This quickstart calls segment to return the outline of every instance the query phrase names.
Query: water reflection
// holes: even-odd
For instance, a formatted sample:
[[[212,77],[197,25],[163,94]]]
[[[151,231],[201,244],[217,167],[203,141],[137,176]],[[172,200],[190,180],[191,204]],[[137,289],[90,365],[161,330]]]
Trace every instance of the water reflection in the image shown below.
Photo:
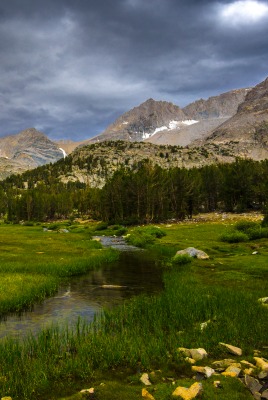
[[[122,252],[118,261],[111,265],[106,265],[102,268],[79,277],[73,278],[68,282],[61,286],[57,294],[53,297],[47,299],[40,304],[35,305],[32,311],[23,313],[22,315],[8,315],[5,321],[0,322],[0,338],[7,337],[23,337],[31,331],[34,335],[42,329],[52,324],[67,325],[75,325],[79,316],[89,322],[93,320],[95,314],[100,311],[103,307],[110,308],[135,295],[142,293],[155,293],[162,289],[161,272],[156,263],[146,252]]]

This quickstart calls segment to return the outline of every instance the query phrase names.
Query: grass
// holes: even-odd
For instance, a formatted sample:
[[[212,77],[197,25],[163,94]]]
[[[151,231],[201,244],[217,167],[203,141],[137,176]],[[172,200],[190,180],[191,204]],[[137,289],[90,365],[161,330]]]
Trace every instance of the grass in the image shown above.
[[[155,258],[162,257],[165,289],[159,296],[138,296],[112,310],[106,310],[89,325],[80,320],[74,330],[54,327],[41,332],[37,338],[29,337],[22,342],[7,340],[0,343],[0,357],[2,361],[0,368],[0,394],[17,399],[52,399],[73,400],[80,399],[79,390],[94,386],[97,398],[101,400],[115,399],[124,400],[141,398],[142,385],[139,381],[140,372],[148,371],[153,385],[148,389],[157,400],[168,400],[177,385],[190,386],[193,382],[190,367],[177,351],[178,347],[204,347],[209,353],[208,363],[213,359],[230,357],[218,342],[230,343],[243,349],[243,358],[253,362],[253,349],[260,349],[264,357],[268,358],[267,342],[268,320],[268,308],[261,305],[257,299],[268,295],[268,268],[267,264],[268,240],[264,238],[240,243],[220,242],[220,236],[231,226],[228,222],[171,224],[162,228],[167,234],[150,245]],[[249,400],[252,396],[237,379],[219,377],[224,389],[214,389],[213,378],[204,381],[204,393],[202,398],[206,400]],[[210,254],[210,260],[193,259],[191,263],[172,265],[171,260],[177,251],[192,246]],[[201,329],[201,323],[209,321],[205,329]],[[61,234],[55,237],[63,246]],[[74,236],[74,245],[78,236]]]
[[[104,262],[112,261],[117,258],[117,254],[114,250],[104,249],[98,242],[91,240],[91,235],[88,229],[81,227],[79,232],[74,230],[67,233],[60,233],[55,230],[43,231],[42,226],[0,225],[0,316],[9,311],[20,311],[43,299],[56,291],[60,279],[71,276],[82,274],[100,265]],[[58,228],[62,228],[61,224]]]

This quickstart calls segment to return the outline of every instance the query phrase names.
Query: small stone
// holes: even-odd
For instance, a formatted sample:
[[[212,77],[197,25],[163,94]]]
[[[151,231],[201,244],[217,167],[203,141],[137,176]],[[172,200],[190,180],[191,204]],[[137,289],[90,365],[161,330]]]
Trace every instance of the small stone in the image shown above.
[[[148,400],[155,400],[153,396],[145,389],[142,389],[142,397]]]
[[[236,378],[237,376],[238,375],[234,372],[225,371],[221,373],[223,374],[222,375],[226,377],[231,377]]]
[[[233,376],[238,377],[241,372],[241,369],[234,365],[229,366],[226,370],[225,373],[231,373],[232,375]],[[236,375],[233,375],[234,374]]]
[[[200,360],[201,360],[207,357],[208,355],[205,349],[201,348],[197,348],[199,349],[190,349],[191,357],[192,358],[197,361]]]
[[[172,394],[173,396],[178,397],[180,396],[183,400],[191,400],[197,397],[202,393],[203,389],[202,383],[196,382],[190,388],[180,387],[180,386],[176,388],[174,392]]]
[[[151,382],[150,382],[148,373],[143,373],[140,379],[140,381],[146,386],[150,386],[151,384]]]
[[[256,353],[256,357],[257,357],[261,355],[261,351],[256,349],[254,350],[253,351],[255,356]]]
[[[94,394],[94,388],[90,388],[88,389],[84,389],[80,391],[80,392],[82,396],[83,397],[88,398],[92,398],[94,397],[95,399]]]
[[[207,366],[206,367],[198,366],[192,366],[192,371],[195,372],[199,373],[203,375],[207,378],[208,378],[214,374],[215,374],[215,370]]]
[[[264,371],[262,371],[258,374],[258,378],[262,380],[268,380],[268,372]]]
[[[255,368],[255,366],[251,363],[245,360],[242,360],[241,363],[242,364],[246,366],[251,368]]]
[[[8,396],[4,396],[6,397],[2,397],[1,400],[12,400],[12,398]]]
[[[215,388],[222,388],[222,386],[221,381],[214,381],[213,384]]]
[[[196,363],[196,360],[192,359],[194,358],[186,357],[185,360],[186,361],[191,364],[192,364],[192,365]]]
[[[254,251],[253,253],[252,251],[252,255],[254,255],[258,254],[258,251]]]
[[[261,399],[266,399],[264,400],[268,399],[268,389],[264,391],[263,391],[261,395]]]
[[[212,364],[214,368],[226,368],[235,363],[236,363],[236,361],[232,359],[222,359],[224,360],[214,361]]]
[[[246,387],[249,389],[252,394],[259,392],[262,387],[258,380],[246,374],[244,379]]]
[[[200,330],[202,331],[207,328],[208,324],[212,323],[211,322],[209,319],[208,321],[206,321],[200,324]]]
[[[262,358],[258,357],[254,357],[254,358],[256,362],[256,366],[259,368],[263,371],[268,372],[268,362],[266,361]]]
[[[221,342],[219,343],[222,347],[223,345],[230,353],[235,355],[237,356],[241,356],[242,354],[242,349],[239,348],[229,344],[226,344]]]
[[[243,372],[245,373],[243,374],[249,375],[250,375],[250,376],[254,374],[254,369],[252,368],[246,368]]]

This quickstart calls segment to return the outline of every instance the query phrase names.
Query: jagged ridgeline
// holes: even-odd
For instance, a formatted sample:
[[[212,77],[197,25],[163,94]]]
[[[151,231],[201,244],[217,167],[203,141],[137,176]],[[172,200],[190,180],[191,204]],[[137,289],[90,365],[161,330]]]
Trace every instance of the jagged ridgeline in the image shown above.
[[[176,146],[158,146],[148,143],[132,143],[120,141],[113,141],[104,143],[93,144],[79,149],[67,157],[53,164],[45,165],[19,175],[11,176],[1,183],[0,200],[0,211],[9,221],[32,220],[40,221],[76,217],[88,217],[111,222],[134,223],[164,221],[171,218],[181,219],[192,216],[196,212],[222,210],[230,211],[261,210],[265,208],[268,196],[268,160],[259,161],[236,159],[229,156],[217,156],[223,161],[215,165],[216,155],[205,151],[203,148],[189,149]],[[199,161],[199,167],[193,166],[195,158]]]

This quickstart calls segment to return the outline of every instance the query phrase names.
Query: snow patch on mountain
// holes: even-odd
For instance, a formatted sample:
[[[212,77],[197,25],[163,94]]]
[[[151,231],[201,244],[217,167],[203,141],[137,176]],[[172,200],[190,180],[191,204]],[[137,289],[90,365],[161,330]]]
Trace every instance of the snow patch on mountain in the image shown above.
[[[167,130],[168,131],[176,129],[180,129],[180,126],[185,125],[189,126],[195,124],[199,122],[200,121],[194,120],[185,120],[183,121],[171,120],[168,125],[168,127],[166,126],[162,126],[155,129],[154,132],[151,133],[143,132],[142,137],[143,140],[147,139],[155,135],[156,133]]]
[[[187,126],[192,125],[197,123],[200,121],[194,120],[184,120],[186,121],[182,121],[182,124],[189,125]]]

